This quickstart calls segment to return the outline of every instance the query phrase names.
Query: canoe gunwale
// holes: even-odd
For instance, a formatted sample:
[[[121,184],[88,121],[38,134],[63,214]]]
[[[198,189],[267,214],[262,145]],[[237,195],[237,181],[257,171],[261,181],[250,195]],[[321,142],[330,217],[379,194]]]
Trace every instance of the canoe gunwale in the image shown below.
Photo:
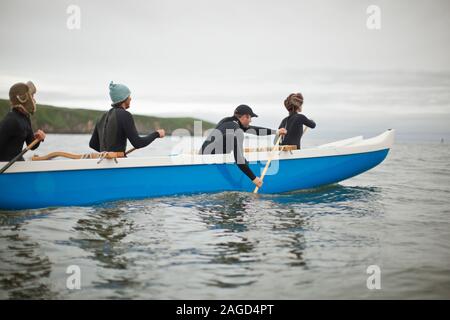
[[[57,171],[97,170],[106,169],[119,169],[132,168],[184,166],[191,165],[218,164],[230,164],[234,163],[234,158],[232,154],[201,155],[195,154],[182,154],[174,156],[144,157],[136,158],[119,158],[117,163],[113,160],[104,159],[100,164],[97,159],[69,160],[52,160],[35,162],[29,161],[17,163],[2,174]],[[325,157],[345,155],[359,154],[388,149],[392,146],[395,134],[394,130],[388,130],[383,133],[373,138],[364,140],[351,138],[346,140],[350,141],[354,139],[353,143],[346,145],[340,145],[333,147],[332,144],[299,150],[285,151],[277,151],[272,160],[289,160]],[[266,162],[271,152],[257,152],[245,155],[249,163]]]

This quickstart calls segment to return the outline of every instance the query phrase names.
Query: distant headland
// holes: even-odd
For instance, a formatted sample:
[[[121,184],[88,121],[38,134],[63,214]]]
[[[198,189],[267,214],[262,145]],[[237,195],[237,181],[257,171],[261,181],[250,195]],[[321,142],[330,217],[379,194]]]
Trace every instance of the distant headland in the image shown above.
[[[34,129],[41,129],[48,133],[81,134],[87,134],[92,133],[96,122],[104,112],[96,110],[73,108],[58,107],[38,104],[36,114],[31,117]],[[192,135],[194,132],[194,121],[199,121],[200,119],[185,117],[160,117],[140,115],[133,114],[139,134],[146,134],[151,130],[162,128],[165,129],[167,134],[171,134],[176,129],[182,128],[187,129]],[[8,100],[0,99],[0,121],[10,109],[10,104]],[[202,130],[206,130],[214,127],[213,123],[202,120]]]

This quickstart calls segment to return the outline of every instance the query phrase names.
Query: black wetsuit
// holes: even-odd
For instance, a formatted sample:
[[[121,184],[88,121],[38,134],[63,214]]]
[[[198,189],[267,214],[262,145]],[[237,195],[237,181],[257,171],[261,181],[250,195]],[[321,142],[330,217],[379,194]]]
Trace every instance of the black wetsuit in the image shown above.
[[[35,139],[31,125],[31,121],[29,116],[22,113],[16,109],[12,109],[4,118],[0,123],[0,161],[10,161],[23,150],[24,141],[28,146]],[[31,149],[34,150],[38,147],[40,143],[38,143]],[[23,156],[18,161],[24,161]]]
[[[269,135],[276,134],[276,131],[268,128],[254,126],[250,126],[247,128],[243,127],[237,117],[234,116],[228,117],[221,120],[213,131],[209,135],[203,144],[200,151],[201,154],[225,154],[233,151],[235,160],[237,165],[248,178],[253,181],[256,177],[249,167],[243,153],[244,132],[259,135]],[[216,136],[221,136],[222,140],[216,138]]]
[[[299,150],[300,148],[300,143],[303,132],[303,125],[304,125],[310,128],[316,128],[316,123],[312,120],[308,119],[304,114],[294,113],[283,119],[279,127],[280,128],[285,128],[287,131],[287,133],[282,139],[281,145],[296,145]]]
[[[103,115],[96,125],[90,141],[89,146],[99,152],[107,151],[110,152],[125,152],[128,138],[134,148],[142,148],[147,146],[160,136],[158,132],[154,132],[142,137],[138,134],[132,115],[124,109],[119,107],[113,107]]]

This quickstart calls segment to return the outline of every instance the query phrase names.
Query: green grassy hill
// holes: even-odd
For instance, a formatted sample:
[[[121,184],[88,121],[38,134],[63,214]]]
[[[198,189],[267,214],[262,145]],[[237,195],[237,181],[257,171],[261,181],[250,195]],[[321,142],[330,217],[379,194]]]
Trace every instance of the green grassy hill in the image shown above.
[[[37,104],[37,113],[31,117],[33,126],[33,129],[41,129],[48,133],[92,133],[96,122],[105,111],[100,111],[85,109],[76,109],[50,106]],[[151,130],[162,128],[165,129],[167,134],[171,134],[175,129],[182,128],[189,130],[193,135],[194,121],[199,119],[186,117],[172,118],[165,118],[150,116],[138,115],[134,115],[136,126],[140,134],[146,134]],[[10,109],[9,101],[4,99],[0,99],[0,121]],[[215,126],[211,123],[203,120],[201,129],[206,130]]]

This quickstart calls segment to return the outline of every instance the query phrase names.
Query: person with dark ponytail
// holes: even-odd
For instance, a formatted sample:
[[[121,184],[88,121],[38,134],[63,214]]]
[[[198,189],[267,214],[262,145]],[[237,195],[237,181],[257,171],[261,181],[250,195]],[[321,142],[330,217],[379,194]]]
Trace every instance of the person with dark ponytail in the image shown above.
[[[279,127],[280,128],[284,128],[287,130],[287,134],[282,138],[280,145],[296,145],[299,150],[301,146],[301,140],[303,132],[303,127],[304,125],[310,128],[316,128],[316,123],[312,120],[307,118],[305,115],[301,114],[304,99],[301,93],[292,93],[285,99],[284,104],[286,108],[289,113],[289,116],[283,119]]]

